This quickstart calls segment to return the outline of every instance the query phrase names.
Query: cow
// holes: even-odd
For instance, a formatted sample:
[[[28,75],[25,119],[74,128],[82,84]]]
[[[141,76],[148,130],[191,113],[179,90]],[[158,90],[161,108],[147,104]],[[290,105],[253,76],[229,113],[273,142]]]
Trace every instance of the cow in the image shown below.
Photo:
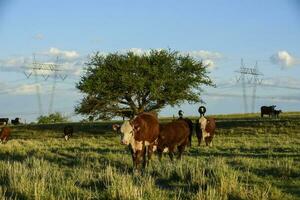
[[[274,105],[270,106],[261,106],[261,117],[263,118],[264,115],[269,115],[269,117],[274,116],[274,111],[276,106]]]
[[[8,140],[11,133],[11,131],[9,127],[3,127],[0,134],[0,143],[6,143]]]
[[[66,125],[64,128],[64,137],[66,141],[73,135],[74,129],[73,131],[73,126],[69,125]]]
[[[0,125],[7,125],[9,121],[9,118],[0,118]]]
[[[181,110],[180,109],[178,113],[179,117],[178,120],[183,120],[188,124],[189,128],[189,142],[188,146],[191,147],[192,143],[193,127],[194,126],[192,121],[188,118],[183,118],[183,111]]]
[[[121,134],[121,144],[129,146],[131,152],[133,164],[135,169],[140,169],[142,160],[142,164],[143,170],[148,164],[154,150],[155,143],[157,140],[159,133],[159,124],[158,119],[156,114],[148,112],[144,112],[139,114],[130,120],[125,120],[121,126],[113,125],[113,129],[119,131]]]
[[[282,110],[274,110],[274,117],[278,118],[280,113],[282,113]]]
[[[198,146],[200,146],[202,139],[206,144],[206,146],[212,146],[212,142],[214,135],[216,127],[215,119],[213,118],[207,118],[203,116],[202,115],[198,121],[197,119],[196,126],[196,133],[198,140]]]
[[[180,159],[183,152],[186,146],[188,145],[189,141],[190,130],[189,126],[186,122],[186,121],[179,119],[180,120],[173,121],[165,125],[161,126],[160,134],[159,134],[157,142],[157,150],[159,158],[160,161],[161,159],[163,151],[164,153],[167,149],[171,161],[173,161],[173,156],[177,146],[178,151],[178,155],[177,158]]]
[[[20,118],[16,117],[18,118],[12,119],[11,120],[11,124],[16,125],[20,124]]]

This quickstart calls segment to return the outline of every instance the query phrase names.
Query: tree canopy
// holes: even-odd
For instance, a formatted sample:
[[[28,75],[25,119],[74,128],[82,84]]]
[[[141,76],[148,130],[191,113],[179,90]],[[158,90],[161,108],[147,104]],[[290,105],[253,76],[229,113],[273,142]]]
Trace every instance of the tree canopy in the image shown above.
[[[128,116],[147,111],[158,111],[167,105],[179,105],[185,101],[192,103],[200,102],[201,87],[205,85],[209,86],[213,86],[212,80],[209,78],[207,68],[203,63],[188,55],[183,55],[176,51],[166,50],[151,50],[150,52],[139,55],[132,52],[122,53],[111,53],[107,55],[103,55],[98,52],[91,56],[88,61],[86,71],[79,82],[76,86],[85,96],[77,106],[75,110],[77,113],[95,117],[101,119],[109,119],[116,116]]]
[[[63,116],[62,115],[61,113],[57,112],[55,113],[49,114],[48,116],[44,116],[42,115],[37,118],[37,123],[41,124],[50,123],[55,123],[68,122],[68,118]]]

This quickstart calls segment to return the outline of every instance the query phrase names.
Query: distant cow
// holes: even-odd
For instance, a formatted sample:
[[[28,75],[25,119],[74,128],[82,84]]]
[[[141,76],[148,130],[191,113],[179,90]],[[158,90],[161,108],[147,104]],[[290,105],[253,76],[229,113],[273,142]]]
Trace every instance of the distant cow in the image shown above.
[[[274,110],[274,116],[278,118],[280,113],[282,113],[282,110]]]
[[[64,128],[64,137],[66,141],[73,135],[74,129],[73,131],[73,126],[69,125],[66,125]]]
[[[11,120],[11,124],[16,125],[20,124],[20,118],[16,117],[18,118],[12,119]]]
[[[209,145],[212,146],[212,142],[214,135],[216,127],[215,119],[213,118],[206,118],[203,116],[202,115],[198,121],[197,119],[196,126],[196,132],[198,140],[198,145],[200,146],[202,139],[206,144],[207,147]]]
[[[0,134],[0,142],[2,143],[6,143],[8,140],[11,133],[11,131],[9,127],[3,127]]]
[[[180,109],[178,113],[179,117],[178,119],[181,120],[183,120],[188,124],[189,128],[189,147],[191,147],[192,141],[193,130],[193,126],[194,126],[192,121],[188,118],[183,118],[183,111],[181,110]]]
[[[9,118],[0,118],[0,125],[4,125],[8,124],[9,120]]]
[[[120,127],[117,125],[113,125],[113,129],[121,132],[122,137],[121,138],[121,143],[130,147],[134,167],[139,170],[141,162],[142,161],[142,165],[144,169],[151,158],[153,151],[154,146],[159,134],[159,124],[157,116],[153,113],[145,113],[147,112],[139,114],[130,121],[125,120]]]
[[[274,116],[274,111],[276,106],[274,105],[270,106],[261,106],[261,117],[263,117],[265,115],[269,115],[269,117]]]
[[[161,126],[161,128],[157,143],[157,150],[159,157],[160,160],[162,156],[162,154],[165,150],[166,149],[168,150],[170,159],[173,160],[173,155],[175,151],[175,150],[177,146],[178,152],[178,158],[181,158],[181,156],[185,148],[189,141],[189,136],[190,132],[189,125],[183,120],[179,119],[163,126]]]

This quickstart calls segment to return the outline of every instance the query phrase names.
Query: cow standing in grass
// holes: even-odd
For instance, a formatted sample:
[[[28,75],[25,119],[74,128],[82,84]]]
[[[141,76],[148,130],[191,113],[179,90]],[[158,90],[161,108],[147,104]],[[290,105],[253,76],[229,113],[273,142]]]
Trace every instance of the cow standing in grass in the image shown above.
[[[182,157],[181,156],[186,146],[188,145],[189,141],[190,129],[188,124],[184,120],[180,119],[177,120],[163,126],[161,126],[161,128],[157,143],[157,150],[159,157],[160,160],[163,152],[168,151],[170,159],[173,160],[173,156],[176,148],[178,149],[178,159]]]
[[[0,118],[0,125],[7,125],[9,121],[9,118]]]
[[[274,112],[276,105],[271,105],[273,106],[261,106],[261,117],[263,118],[264,115],[269,115],[269,117],[273,117],[275,113]]]
[[[279,118],[279,114],[282,113],[282,110],[274,110],[274,117]]]
[[[189,142],[188,144],[190,148],[192,144],[193,126],[193,122],[188,118],[183,118],[183,111],[181,110],[180,109],[178,113],[179,117],[178,119],[181,120],[185,121],[188,125],[189,129]]]
[[[132,156],[133,164],[136,169],[139,169],[142,161],[142,167],[145,168],[151,158],[154,148],[154,146],[159,134],[159,124],[157,116],[153,113],[145,113],[147,112],[139,114],[129,121],[125,120],[121,126],[113,125],[113,129],[119,131],[121,134],[121,143],[124,145],[129,145]]]
[[[73,135],[74,129],[73,131],[73,126],[69,125],[68,125],[64,127],[64,137],[66,141]]]
[[[6,143],[8,140],[11,133],[11,131],[9,127],[3,127],[0,134],[0,142],[2,143]]]
[[[203,116],[202,115],[198,121],[197,120],[196,127],[196,132],[198,140],[198,145],[200,146],[202,139],[206,144],[206,146],[212,146],[212,142],[214,135],[216,127],[215,119],[213,118],[207,118]]]

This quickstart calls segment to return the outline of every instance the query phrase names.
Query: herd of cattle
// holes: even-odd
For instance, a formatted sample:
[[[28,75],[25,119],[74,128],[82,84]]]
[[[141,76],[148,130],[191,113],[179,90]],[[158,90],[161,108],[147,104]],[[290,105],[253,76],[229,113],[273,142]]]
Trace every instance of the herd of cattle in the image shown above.
[[[174,154],[177,148],[177,158],[181,158],[183,152],[187,146],[191,146],[193,130],[193,122],[187,118],[183,118],[182,114],[179,111],[179,118],[167,124],[160,124],[156,113],[147,112],[139,114],[130,120],[125,120],[121,125],[117,124],[113,124],[113,130],[119,132],[121,135],[121,144],[129,146],[131,153],[134,167],[138,170],[141,166],[145,168],[151,158],[154,151],[156,150],[160,161],[162,156],[163,152],[167,152],[171,160],[173,160]],[[212,145],[212,140],[214,136],[216,125],[214,118],[207,118],[202,114],[196,122],[196,132],[198,140],[198,145],[200,145],[201,141],[205,141],[206,145]]]
[[[113,130],[121,134],[121,144],[129,146],[131,153],[134,166],[137,169],[141,167],[145,168],[151,158],[153,152],[157,151],[160,161],[163,153],[167,151],[171,161],[177,148],[177,158],[181,158],[181,156],[186,147],[192,145],[192,138],[194,127],[193,123],[189,118],[184,118],[181,109],[179,112],[179,118],[167,124],[160,124],[156,113],[148,112],[141,113],[129,120],[124,120],[122,124],[115,124],[112,126]],[[205,107],[201,106],[199,109],[200,117],[195,124],[195,129],[199,146],[202,140],[205,142],[206,146],[211,146],[216,127],[215,119],[210,117],[206,118],[204,115],[206,111]],[[275,110],[275,105],[271,106],[261,106],[261,118],[265,115],[269,115],[269,117],[278,117],[282,110]],[[1,129],[0,136],[0,143],[6,143],[10,135],[11,131],[9,127],[6,126]],[[64,126],[64,137],[67,141],[72,135],[74,130],[71,125]],[[0,122],[4,122],[8,125],[8,118],[0,118]],[[12,124],[19,124],[19,117],[12,121]]]
[[[9,118],[0,118],[0,125],[5,125],[9,124]],[[20,118],[16,117],[18,118],[12,119],[11,120],[11,124],[16,125],[20,124],[21,123]]]

